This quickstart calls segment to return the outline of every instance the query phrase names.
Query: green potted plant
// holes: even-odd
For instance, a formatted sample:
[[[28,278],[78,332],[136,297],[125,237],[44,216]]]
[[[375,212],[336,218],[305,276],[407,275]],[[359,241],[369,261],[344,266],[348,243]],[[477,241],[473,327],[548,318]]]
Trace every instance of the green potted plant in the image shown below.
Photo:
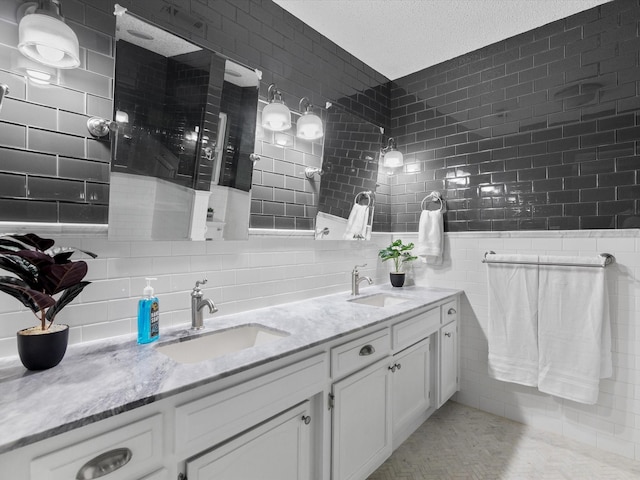
[[[378,256],[382,259],[382,263],[388,260],[393,260],[395,268],[393,272],[390,272],[390,278],[391,284],[395,287],[403,287],[405,280],[406,273],[401,271],[402,266],[406,263],[417,259],[417,257],[412,255],[411,251],[414,247],[414,243],[403,244],[401,239],[399,239],[394,241],[387,247],[379,251]]]
[[[67,348],[69,327],[61,324],[54,324],[55,316],[77,296],[91,282],[83,281],[88,269],[86,261],[71,261],[70,258],[78,249],[67,247],[54,247],[54,240],[42,238],[32,233],[24,235],[0,235],[0,268],[12,274],[12,276],[0,276],[0,291],[7,293],[17,299],[34,313],[38,319],[38,325],[17,332],[18,353],[23,364],[28,370],[42,370],[56,366],[63,358]],[[81,251],[95,259],[96,255],[90,252]]]

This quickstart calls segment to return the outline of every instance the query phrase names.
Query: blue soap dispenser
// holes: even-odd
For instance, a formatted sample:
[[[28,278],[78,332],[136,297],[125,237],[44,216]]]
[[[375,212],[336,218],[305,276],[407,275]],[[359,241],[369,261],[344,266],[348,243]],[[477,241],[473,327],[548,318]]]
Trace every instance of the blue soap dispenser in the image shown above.
[[[151,284],[151,280],[157,280],[157,278],[146,278],[147,285],[143,291],[143,296],[138,303],[138,344],[146,344],[156,341],[159,337],[159,302],[158,298],[154,296],[154,290]]]

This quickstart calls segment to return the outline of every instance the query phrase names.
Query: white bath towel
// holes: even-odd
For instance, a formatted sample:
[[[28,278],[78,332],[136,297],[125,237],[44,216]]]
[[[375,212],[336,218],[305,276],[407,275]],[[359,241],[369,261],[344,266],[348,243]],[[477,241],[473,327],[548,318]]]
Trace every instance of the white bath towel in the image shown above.
[[[370,239],[370,235],[367,231],[369,214],[369,207],[365,205],[354,204],[350,213],[343,239],[350,240],[355,240]]]
[[[488,328],[487,333],[489,353],[488,359],[489,375],[498,380],[533,386],[537,385],[538,377],[537,313],[538,309],[538,265],[487,263],[488,285]],[[500,255],[495,254],[487,256],[489,260],[500,261],[520,261],[536,263],[538,257],[534,255]]]
[[[611,334],[607,288],[604,268],[589,267],[540,266],[538,313],[539,371],[538,389],[546,393],[586,404],[596,404],[598,396],[600,379],[612,376],[611,345]],[[540,262],[587,263],[599,264],[602,260],[579,257],[564,257],[540,256]]]
[[[441,210],[432,211],[422,210],[419,221],[418,234],[418,240],[416,246],[415,253],[423,263],[438,265],[442,264],[444,238],[443,229],[443,215]]]

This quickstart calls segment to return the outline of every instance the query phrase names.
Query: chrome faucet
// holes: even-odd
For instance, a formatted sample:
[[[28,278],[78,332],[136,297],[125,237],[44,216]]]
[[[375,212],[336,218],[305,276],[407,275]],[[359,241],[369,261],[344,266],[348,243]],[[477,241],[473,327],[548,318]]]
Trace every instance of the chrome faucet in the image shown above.
[[[365,267],[366,264],[362,265],[356,265],[352,272],[352,290],[351,295],[359,295],[359,285],[363,280],[367,280],[370,286],[374,282],[370,277],[364,276],[360,278],[358,268],[361,267]]]
[[[207,283],[207,278],[202,281],[197,281],[195,286],[191,293],[191,306],[192,330],[199,330],[204,328],[203,318],[203,314],[202,310],[205,306],[209,306],[209,313],[212,314],[218,311],[218,310],[214,303],[211,299],[205,298],[203,293],[199,286]]]

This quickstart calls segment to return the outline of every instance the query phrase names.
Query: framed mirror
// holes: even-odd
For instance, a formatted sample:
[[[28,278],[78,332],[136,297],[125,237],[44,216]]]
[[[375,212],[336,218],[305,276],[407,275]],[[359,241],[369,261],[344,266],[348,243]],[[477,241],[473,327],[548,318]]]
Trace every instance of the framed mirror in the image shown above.
[[[376,194],[378,179],[378,168],[382,138],[382,129],[332,104],[327,110],[326,132],[324,142],[322,169],[323,173],[319,191],[318,213],[316,217],[315,238],[319,240],[370,240],[376,206]]]
[[[259,79],[259,72],[235,63],[153,25],[125,11],[116,16],[116,55],[114,101],[115,128],[112,135],[112,153],[109,216],[109,238],[116,240],[192,240],[247,239],[253,164],[250,158],[254,146]]]

